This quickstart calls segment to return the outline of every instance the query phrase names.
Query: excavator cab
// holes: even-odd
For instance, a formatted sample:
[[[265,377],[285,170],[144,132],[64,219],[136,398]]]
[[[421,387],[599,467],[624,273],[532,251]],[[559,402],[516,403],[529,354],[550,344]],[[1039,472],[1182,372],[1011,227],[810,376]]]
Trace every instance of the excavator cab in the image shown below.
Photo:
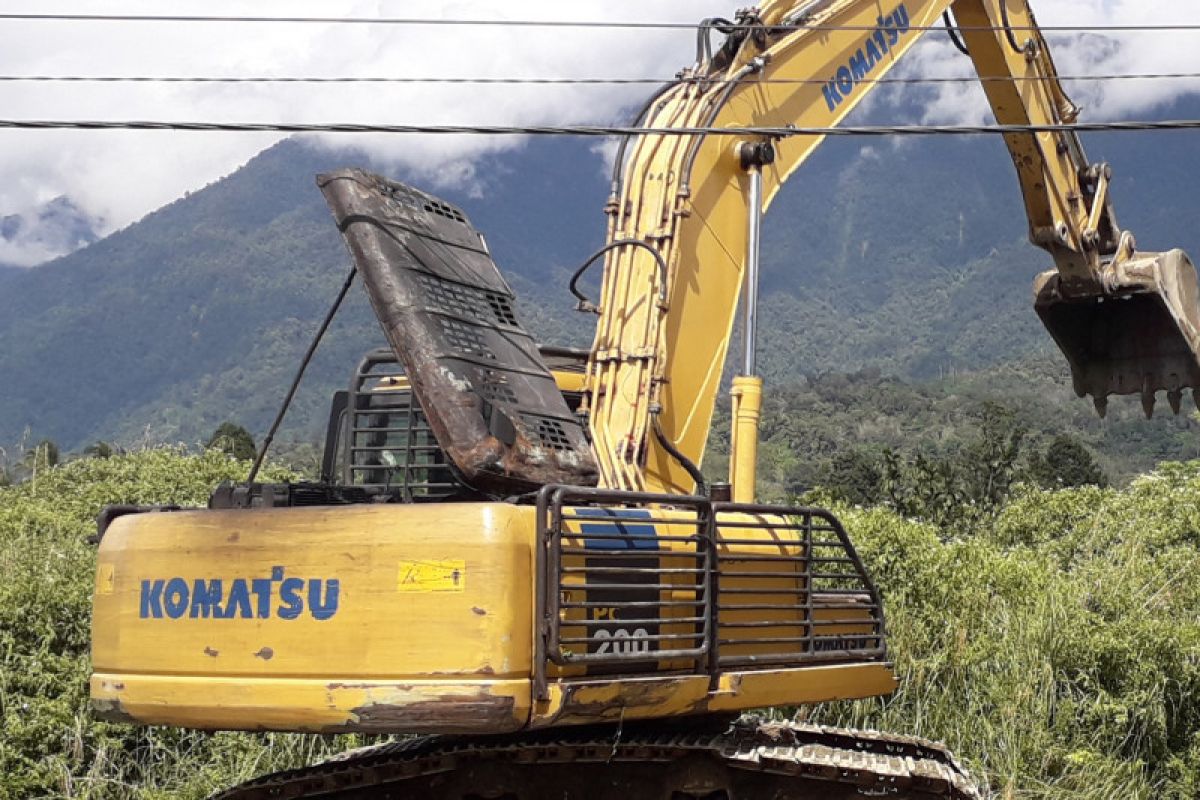
[[[1179,413],[1184,389],[1193,388],[1193,400],[1200,404],[1200,304],[1196,269],[1185,253],[1178,249],[1163,253],[1137,253],[1104,269],[1106,288],[1103,294],[1072,294],[1065,292],[1059,272],[1042,273],[1035,283],[1035,311],[1069,362],[1075,391],[1078,396],[1092,395],[1099,415],[1105,416],[1109,395],[1139,395],[1147,418],[1153,414],[1157,392],[1164,390],[1173,413]]]

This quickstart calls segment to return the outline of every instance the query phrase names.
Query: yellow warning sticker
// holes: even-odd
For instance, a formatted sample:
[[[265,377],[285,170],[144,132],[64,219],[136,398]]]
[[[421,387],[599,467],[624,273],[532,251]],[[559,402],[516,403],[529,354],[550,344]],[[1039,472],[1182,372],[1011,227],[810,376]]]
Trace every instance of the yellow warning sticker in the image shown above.
[[[460,592],[465,590],[465,560],[423,560],[421,561],[402,561],[399,566],[397,590],[401,592]]]
[[[96,583],[96,593],[100,595],[107,595],[114,593],[115,583],[115,568],[113,564],[109,563],[102,563],[97,566]]]

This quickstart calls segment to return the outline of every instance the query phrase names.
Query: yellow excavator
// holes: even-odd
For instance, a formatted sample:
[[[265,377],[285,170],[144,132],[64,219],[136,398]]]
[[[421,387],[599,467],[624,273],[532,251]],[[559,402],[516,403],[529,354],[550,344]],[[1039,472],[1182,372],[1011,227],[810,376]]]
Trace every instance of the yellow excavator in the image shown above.
[[[1184,389],[1199,387],[1197,274],[1183,252],[1140,253],[1112,214],[1109,166],[1089,163],[1070,125],[1076,117],[1026,0],[770,0],[760,8],[700,24],[696,63],[650,99],[616,157],[606,246],[571,280],[581,310],[598,315],[591,351],[538,348],[513,312],[513,294],[462,210],[420,190],[355,169],[318,177],[391,348],[368,354],[333,404],[319,482],[222,485],[204,510],[110,508],[102,515],[94,602],[92,703],[108,719],[205,729],[421,734],[231,788],[221,798],[480,798],[710,798],[980,797],[980,790],[943,747],[914,737],[757,720],[742,713],[893,692],[882,600],[840,523],[825,510],[755,503],[755,462],[762,384],[755,365],[759,224],[772,196],[823,137],[783,131],[833,127],[939,19],[974,63],[1016,166],[1034,243],[1051,253],[1055,267],[1035,282],[1035,309],[1070,362],[1075,390],[1103,408],[1110,394],[1138,394],[1149,412],[1159,391],[1177,411]],[[732,383],[733,431],[729,482],[708,482],[699,469],[740,301],[743,351]],[[580,278],[603,258],[600,293],[586,297]]]

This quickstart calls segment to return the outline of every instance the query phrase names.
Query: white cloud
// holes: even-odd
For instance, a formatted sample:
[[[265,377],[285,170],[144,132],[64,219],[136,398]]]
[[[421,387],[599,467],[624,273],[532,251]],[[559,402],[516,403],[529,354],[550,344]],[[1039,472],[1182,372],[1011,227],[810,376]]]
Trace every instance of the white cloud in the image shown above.
[[[694,35],[686,30],[296,25],[18,22],[0,21],[0,74],[637,77],[671,75],[692,59]],[[0,84],[0,117],[318,122],[536,124],[610,121],[653,89],[648,86],[311,85],[59,84]],[[17,213],[35,221],[40,207],[66,194],[106,232],[122,227],[157,207],[228,172],[280,137],[269,134],[0,131],[0,218]],[[217,15],[409,16],[459,18],[657,20],[695,21],[705,16],[730,14],[737,4],[729,0],[588,0],[584,2],[513,0],[501,6],[482,0],[430,0],[421,4],[364,0],[176,0],[168,8],[153,0],[109,0],[101,13],[155,13]],[[513,138],[346,135],[321,140],[332,147],[361,147],[436,184],[471,182],[473,160],[482,153],[515,145]],[[1119,48],[1095,48],[1078,37],[1055,50],[1060,72],[1200,71],[1200,49],[1187,46],[1191,34],[1118,33]],[[1196,22],[1192,4],[1161,0],[1043,0],[1036,5],[1043,25]],[[1093,120],[1147,111],[1196,85],[1163,81],[1083,85],[1074,94]],[[924,121],[987,121],[988,113],[978,86],[947,85],[917,94],[889,92],[880,102],[888,109],[897,97],[919,97]],[[949,47],[925,43],[903,67],[906,74],[969,74],[970,64]],[[0,246],[0,261],[29,264],[53,254],[52,235]],[[97,12],[97,6],[80,0],[22,0],[8,3],[5,12]]]
[[[24,22],[0,21],[0,73],[80,75],[248,75],[504,77],[668,77],[691,55],[692,35],[689,31],[479,27],[99,22]],[[502,86],[359,84],[92,84],[0,83],[0,117],[19,119],[116,119],[463,124],[539,124],[611,121],[651,86]],[[165,132],[0,132],[0,218],[18,213],[34,225],[40,206],[66,194],[108,233],[185,193],[228,173],[280,135]],[[181,1],[169,4],[127,1],[105,3],[102,13],[470,18],[652,20],[692,21],[726,5],[718,0],[668,0],[650,5],[631,0],[569,3],[521,0],[502,6],[480,0],[409,3],[332,0],[288,2]],[[334,148],[362,148],[438,184],[470,182],[475,156],[517,144],[515,137],[347,135],[320,139]],[[0,262],[31,264],[53,253],[29,240],[0,243]],[[5,6],[7,12],[96,13],[95,4],[27,0]]]
[[[1200,48],[1195,47],[1196,31],[1101,31],[1097,32],[1046,31],[1056,68],[1061,76],[1200,73]],[[1046,27],[1168,26],[1200,23],[1200,9],[1195,4],[1168,0],[1038,0],[1032,2],[1039,24]],[[1199,79],[1156,79],[1152,80],[1064,81],[1068,94],[1081,109],[1081,121],[1109,121],[1152,114],[1181,96],[1200,92]],[[994,121],[980,84],[973,82],[914,87],[877,93],[873,107],[907,111],[910,117],[899,121],[933,124],[988,124]],[[943,33],[932,32],[896,70],[895,76],[916,77],[938,76],[969,77],[975,75],[970,60],[957,51]]]

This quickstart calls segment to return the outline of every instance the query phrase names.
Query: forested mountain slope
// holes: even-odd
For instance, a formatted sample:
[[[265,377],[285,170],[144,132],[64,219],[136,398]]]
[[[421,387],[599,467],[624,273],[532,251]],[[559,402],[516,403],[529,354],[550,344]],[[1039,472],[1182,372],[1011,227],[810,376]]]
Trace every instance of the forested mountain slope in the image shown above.
[[[185,197],[95,244],[42,267],[0,276],[0,442],[16,442],[26,429],[72,450],[96,439],[196,442],[226,418],[263,431],[314,327],[346,272],[348,257],[313,182],[314,173],[368,160],[288,141],[267,150],[232,175]],[[1030,307],[1032,277],[1049,266],[1048,256],[1025,243],[1025,221],[1011,163],[998,137],[894,140],[831,139],[793,178],[767,214],[764,244],[763,366],[772,385],[795,384],[807,374],[877,368],[884,374],[923,381],[1001,367],[1021,385],[1021,365],[1031,355],[1054,355]],[[573,313],[564,285],[570,269],[602,242],[608,177],[591,141],[540,139],[484,159],[460,189],[434,190],[465,207],[523,300],[526,321],[546,340],[588,343],[592,318]],[[1179,166],[1195,158],[1198,140],[1180,133],[1098,134],[1087,140],[1091,157],[1115,164],[1114,195],[1122,223],[1135,231],[1144,247],[1200,249],[1194,220],[1200,203]],[[328,392],[344,383],[360,353],[382,341],[360,291],[355,289],[322,347],[282,436],[308,440],[319,428]],[[1056,405],[1072,403],[1067,385],[1043,382]],[[375,164],[401,180],[412,177]]]

